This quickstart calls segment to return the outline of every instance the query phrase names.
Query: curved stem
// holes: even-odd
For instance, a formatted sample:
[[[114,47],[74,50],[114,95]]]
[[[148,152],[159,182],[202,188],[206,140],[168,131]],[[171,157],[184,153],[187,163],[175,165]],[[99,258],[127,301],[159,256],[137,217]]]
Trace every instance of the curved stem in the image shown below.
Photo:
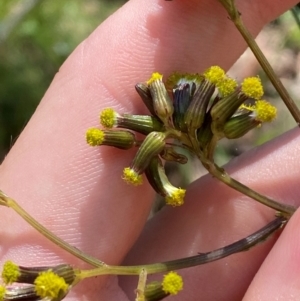
[[[208,160],[213,161],[214,153],[216,146],[219,140],[219,138],[215,135],[214,134],[207,148],[207,152],[206,157],[207,155]]]
[[[221,168],[211,161],[201,157],[200,159],[206,169],[215,177],[224,183],[228,186],[259,202],[259,203],[263,204],[280,212],[287,217],[289,217],[295,212],[297,208],[293,206],[285,204],[280,203],[261,194],[251,189],[240,182],[231,177],[225,170]]]
[[[75,247],[72,246],[61,239],[46,228],[38,222],[21,207],[16,201],[11,198],[7,197],[4,193],[0,191],[0,205],[6,206],[12,209],[27,222],[40,233],[45,237],[55,244],[74,256],[91,265],[97,267],[105,266],[105,263],[91,256],[86,254]]]
[[[283,226],[287,221],[285,217],[281,216],[276,218],[271,222],[259,230],[248,236],[238,241],[226,246],[207,253],[201,253],[197,255],[176,260],[159,263],[145,265],[131,266],[111,266],[107,265],[102,267],[90,270],[82,270],[77,276],[82,279],[102,275],[139,275],[144,269],[149,274],[153,274],[192,267],[204,264],[218,260],[239,252],[247,250],[268,238],[272,234]]]

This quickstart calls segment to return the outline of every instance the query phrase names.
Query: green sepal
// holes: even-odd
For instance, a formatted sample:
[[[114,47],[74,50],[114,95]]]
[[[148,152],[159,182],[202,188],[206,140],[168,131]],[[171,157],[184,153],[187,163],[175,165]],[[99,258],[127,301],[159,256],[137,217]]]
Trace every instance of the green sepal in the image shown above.
[[[153,101],[150,90],[147,84],[143,83],[139,83],[135,85],[135,88],[137,92],[141,98],[145,105],[148,109],[150,113],[154,116],[156,115],[154,109],[153,105]]]
[[[150,132],[146,137],[143,142],[140,146],[137,152],[131,165],[131,168],[137,172],[138,174],[142,174],[149,164],[152,158],[156,156],[160,153],[162,152],[165,147],[166,134],[162,132]]]
[[[215,86],[207,80],[204,80],[200,85],[193,96],[192,100],[188,107],[184,117],[185,123],[189,131],[192,132],[198,129],[202,126],[207,110],[208,104],[215,90]]]
[[[154,116],[142,115],[121,114],[117,119],[116,126],[121,128],[125,128],[146,135],[153,131],[162,131],[164,127],[164,126],[158,118]]]
[[[255,120],[251,115],[251,111],[250,113],[240,115],[232,117],[225,123],[224,127],[223,132],[226,138],[230,139],[234,139],[239,138],[243,136],[248,132],[256,127],[260,125],[260,122]]]
[[[129,131],[125,130],[102,130],[104,135],[103,138],[102,145],[112,146],[117,148],[126,150],[132,148],[136,143],[135,134]]]

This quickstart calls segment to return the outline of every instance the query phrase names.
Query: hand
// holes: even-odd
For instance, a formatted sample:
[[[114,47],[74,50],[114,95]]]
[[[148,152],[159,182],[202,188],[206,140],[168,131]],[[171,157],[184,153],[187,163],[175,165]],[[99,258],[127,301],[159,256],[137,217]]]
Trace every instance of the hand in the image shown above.
[[[112,107],[120,112],[147,113],[134,88],[134,84],[148,79],[154,70],[166,75],[176,70],[188,72],[200,72],[212,65],[218,65],[227,70],[245,50],[246,45],[233,25],[226,17],[226,12],[216,0],[166,2],[162,0],[152,1],[132,0],[96,29],[70,56],[60,69],[34,115],[1,166],[0,175],[1,189],[14,199],[44,225],[69,243],[109,264],[121,264],[126,255],[125,264],[140,264],[164,261],[192,255],[221,247],[248,235],[257,230],[273,218],[274,212],[232,190],[208,175],[195,182],[188,189],[186,204],[180,208],[165,208],[145,225],[154,195],[147,182],[141,187],[131,187],[121,180],[122,169],[131,162],[135,152],[118,150],[106,147],[92,148],[85,143],[85,132],[87,128],[98,125],[98,114],[103,108]],[[245,294],[244,300],[295,300],[300,298],[298,259],[300,254],[297,239],[300,220],[296,212],[275,245],[275,237],[249,251],[206,265],[180,271],[185,283],[184,290],[171,300],[241,300]],[[299,151],[299,127],[277,139],[234,160],[226,169],[234,177],[252,188],[277,200],[298,205]],[[82,267],[80,262],[48,241],[17,216],[12,210],[2,207],[0,211],[1,242],[1,261],[12,259],[18,264],[28,266],[52,265],[65,262]],[[123,277],[119,285],[117,277],[99,277],[80,284],[71,291],[65,300],[128,300],[126,294],[133,300],[137,277]],[[253,34],[257,34],[265,24],[297,3],[297,1],[254,0],[238,2],[239,9]]]

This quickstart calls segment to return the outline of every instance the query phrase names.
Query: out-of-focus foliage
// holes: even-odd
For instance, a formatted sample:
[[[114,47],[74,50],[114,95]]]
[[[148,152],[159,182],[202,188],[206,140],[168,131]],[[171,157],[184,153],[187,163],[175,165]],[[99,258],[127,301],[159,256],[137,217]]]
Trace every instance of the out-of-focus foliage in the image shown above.
[[[79,43],[86,37],[109,15],[123,4],[126,0],[84,0],[62,0],[58,1],[44,0],[1,0],[0,5],[0,132],[0,162],[26,124],[56,73],[63,62]]]

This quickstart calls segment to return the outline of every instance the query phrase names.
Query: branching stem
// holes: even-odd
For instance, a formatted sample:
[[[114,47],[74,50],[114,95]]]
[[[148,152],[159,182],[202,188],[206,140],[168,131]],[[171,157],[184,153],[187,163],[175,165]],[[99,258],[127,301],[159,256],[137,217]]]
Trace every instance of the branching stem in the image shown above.
[[[257,201],[262,204],[263,204],[280,212],[288,218],[295,212],[297,208],[293,206],[285,204],[280,203],[251,189],[240,182],[231,177],[223,168],[221,168],[213,162],[208,160],[202,157],[200,159],[204,166],[209,172],[211,174],[218,179],[224,183],[228,186]]]

